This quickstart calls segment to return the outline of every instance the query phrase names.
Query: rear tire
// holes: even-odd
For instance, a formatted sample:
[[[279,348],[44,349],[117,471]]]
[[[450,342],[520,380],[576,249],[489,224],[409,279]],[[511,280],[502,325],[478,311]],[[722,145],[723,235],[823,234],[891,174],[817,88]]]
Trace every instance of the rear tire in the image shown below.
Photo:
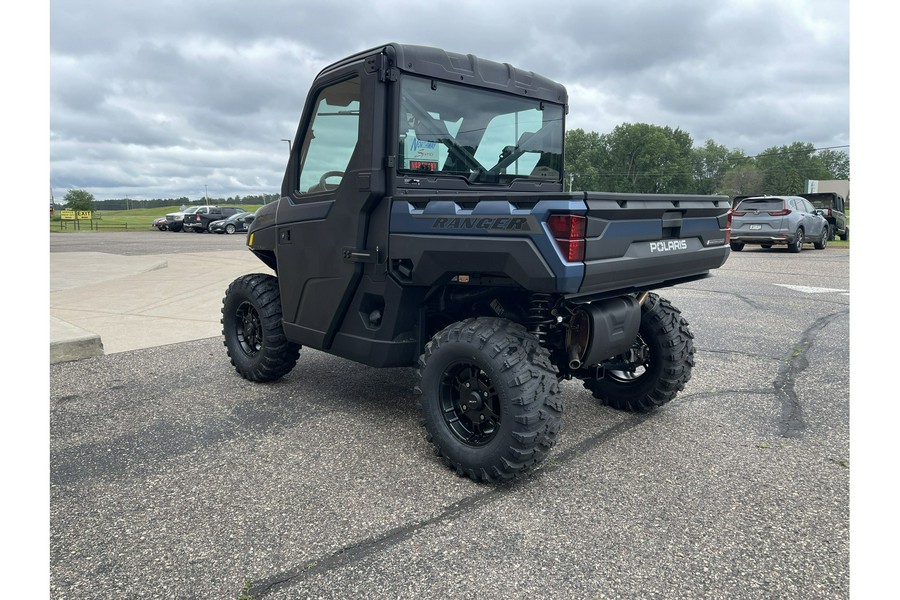
[[[300,345],[287,340],[283,329],[280,296],[277,278],[267,274],[250,274],[239,277],[230,284],[223,299],[222,318],[224,344],[232,364],[240,375],[248,380],[261,382],[277,380],[288,373],[295,365],[299,357]]]
[[[849,227],[846,227],[843,235],[840,236],[841,240],[845,241],[849,241],[850,232]]]
[[[736,252],[741,251],[744,249],[745,245],[744,243],[736,242],[731,242],[730,245],[731,250],[736,251]]]
[[[798,228],[795,234],[794,242],[788,244],[788,250],[793,253],[798,253],[802,251],[804,240],[804,232],[802,228]]]
[[[499,318],[473,318],[453,324],[436,334],[428,343],[418,362],[421,422],[425,429],[425,436],[443,462],[459,474],[480,482],[495,482],[512,479],[545,459],[558,437],[563,409],[555,366],[551,363],[549,352],[521,325]]]
[[[607,371],[602,379],[589,379],[584,381],[584,387],[603,403],[617,409],[633,412],[648,412],[674,399],[690,379],[694,360],[693,336],[686,321],[682,317],[679,310],[667,300],[651,292],[641,308],[641,320],[638,337],[632,352],[632,369],[628,371]]]

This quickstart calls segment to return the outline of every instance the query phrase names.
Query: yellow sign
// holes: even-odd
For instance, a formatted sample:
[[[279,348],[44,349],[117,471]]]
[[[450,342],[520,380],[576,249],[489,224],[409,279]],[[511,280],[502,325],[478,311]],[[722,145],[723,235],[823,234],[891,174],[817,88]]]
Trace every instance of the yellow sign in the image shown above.
[[[81,211],[77,211],[77,219],[80,220],[91,220],[92,218],[92,211],[87,211],[79,210]]]
[[[73,210],[62,210],[59,217],[63,220],[76,220],[76,212]]]

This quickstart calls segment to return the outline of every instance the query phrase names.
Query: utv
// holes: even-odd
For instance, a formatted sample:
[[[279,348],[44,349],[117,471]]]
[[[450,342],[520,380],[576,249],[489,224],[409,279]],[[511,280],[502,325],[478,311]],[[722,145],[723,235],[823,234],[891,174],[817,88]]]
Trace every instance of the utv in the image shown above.
[[[279,201],[260,208],[248,232],[247,246],[278,275],[253,274],[240,277],[227,288],[222,311],[224,343],[237,373],[251,381],[274,381],[291,371],[303,345],[373,367],[417,367],[424,434],[443,461],[459,474],[490,483],[512,478],[543,460],[558,438],[563,410],[559,381],[577,377],[597,399],[620,410],[647,411],[671,401],[690,378],[694,352],[692,333],[678,310],[651,290],[703,278],[729,257],[729,201],[726,197],[565,192],[563,157],[567,91],[561,84],[512,66],[428,47],[388,44],[349,57],[324,69],[313,82],[293,143]]]

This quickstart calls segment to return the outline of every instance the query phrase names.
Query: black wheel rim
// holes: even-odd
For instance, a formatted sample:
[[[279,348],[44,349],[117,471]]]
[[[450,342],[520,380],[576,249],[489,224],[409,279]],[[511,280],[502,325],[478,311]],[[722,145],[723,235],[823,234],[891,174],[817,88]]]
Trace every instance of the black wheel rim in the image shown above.
[[[251,303],[244,301],[238,308],[236,312],[236,336],[241,348],[246,355],[253,356],[261,350],[262,344],[262,332],[259,314],[255,307]]]
[[[445,369],[441,380],[439,393],[441,413],[445,423],[456,438],[467,445],[477,447],[487,445],[499,432],[501,419],[500,398],[489,377],[479,366],[466,362],[457,362]]]

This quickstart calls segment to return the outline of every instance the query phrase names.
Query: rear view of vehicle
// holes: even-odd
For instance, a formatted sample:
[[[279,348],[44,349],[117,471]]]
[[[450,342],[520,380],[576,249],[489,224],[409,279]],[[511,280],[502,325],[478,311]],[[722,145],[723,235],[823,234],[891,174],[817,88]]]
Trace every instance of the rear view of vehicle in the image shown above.
[[[730,244],[732,250],[741,252],[746,244],[759,245],[764,248],[770,248],[774,245],[786,245],[790,252],[800,252],[804,243],[813,243],[816,249],[825,249],[829,236],[828,222],[806,199],[792,196],[760,196],[741,199],[733,211]]]
[[[505,481],[544,460],[559,436],[563,411],[561,379],[577,379],[601,403],[634,413],[654,410],[675,398],[689,380],[694,362],[693,334],[679,310],[654,290],[706,277],[728,258],[730,200],[724,196],[662,195],[564,191],[564,141],[568,95],[563,85],[505,64],[426,47],[389,44],[347,58],[323,70],[310,90],[285,173],[280,200],[258,209],[247,235],[247,247],[274,272],[242,275],[229,286],[222,304],[223,342],[235,371],[250,381],[273,381],[291,372],[305,346],[373,367],[416,367],[423,433],[441,460],[457,473],[484,482]]]
[[[844,197],[837,193],[833,192],[818,192],[814,193],[807,193],[801,194],[801,197],[809,201],[826,219],[829,225],[829,232],[828,239],[833,240],[836,236],[845,241],[849,240],[849,228],[845,205]]]

